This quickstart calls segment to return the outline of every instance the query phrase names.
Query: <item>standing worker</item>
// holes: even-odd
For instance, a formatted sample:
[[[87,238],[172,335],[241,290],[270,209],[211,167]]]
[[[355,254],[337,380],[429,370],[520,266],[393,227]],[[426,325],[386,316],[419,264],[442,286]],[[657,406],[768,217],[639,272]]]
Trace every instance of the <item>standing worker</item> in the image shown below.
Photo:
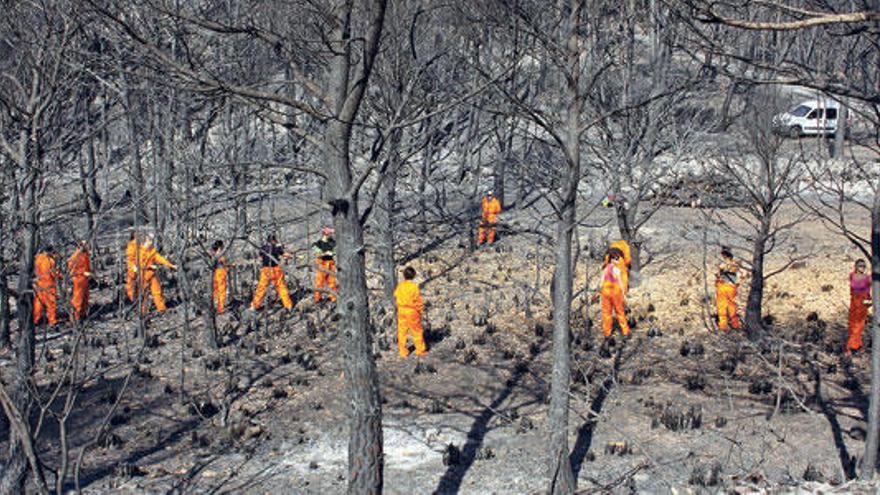
[[[57,283],[60,278],[55,259],[56,252],[52,246],[47,246],[35,256],[34,271],[35,276],[34,289],[33,320],[35,325],[39,324],[42,314],[45,313],[49,326],[54,326],[57,322]]]
[[[603,328],[603,334],[606,339],[611,337],[614,317],[616,317],[623,337],[629,335],[630,329],[625,312],[625,297],[628,291],[628,269],[626,264],[624,251],[619,247],[609,247],[605,257],[605,262],[601,279],[600,292]]]
[[[138,260],[140,249],[138,235],[134,230],[130,234],[130,239],[126,247],[126,293],[130,301],[135,302],[137,282]]]
[[[849,274],[850,290],[850,300],[848,330],[848,338],[844,355],[849,356],[854,352],[860,351],[863,345],[862,334],[868,315],[868,308],[871,303],[871,277],[867,273],[867,266],[865,260],[859,259],[855,263],[853,272]]]
[[[284,273],[280,264],[282,259],[289,259],[293,257],[277,242],[277,238],[274,234],[270,234],[267,239],[267,243],[260,249],[261,265],[262,265],[258,285],[251,306],[251,310],[258,310],[262,304],[267,289],[270,282],[274,285],[284,307],[289,310],[293,307],[284,279]]]
[[[723,247],[721,251],[722,261],[718,268],[716,275],[716,307],[718,315],[718,326],[721,331],[729,331],[730,327],[734,329],[741,329],[741,324],[737,312],[737,307],[736,300],[738,285],[738,274],[739,268],[738,264],[735,260],[729,247]]]
[[[141,310],[144,314],[147,309],[147,301],[146,290],[149,288],[154,303],[158,312],[161,313],[167,309],[158,278],[156,272],[158,265],[164,266],[173,270],[177,270],[177,266],[172,263],[160,254],[154,247],[152,238],[147,237],[143,242],[139,250],[139,260],[138,268],[139,280],[138,293],[141,300]]]
[[[335,302],[336,298],[335,293],[337,289],[336,278],[335,249],[336,243],[333,237],[334,229],[326,225],[322,230],[322,237],[312,245],[316,258],[316,270],[314,299],[316,303],[320,303],[323,299],[323,291],[329,291],[328,296],[330,301]]]
[[[228,263],[223,255],[224,249],[224,242],[221,240],[217,240],[212,244],[213,266],[213,289],[212,294],[217,314],[224,314],[225,310],[228,287]]]
[[[72,291],[71,304],[73,311],[71,317],[72,321],[79,321],[85,319],[88,313],[89,303],[89,280],[92,276],[90,261],[90,256],[88,250],[88,241],[82,240],[78,242],[78,247],[68,261],[68,270],[72,285]]]
[[[490,244],[494,243],[496,233],[497,215],[501,213],[501,204],[499,200],[495,198],[491,189],[483,199],[481,204],[482,210],[482,217],[479,229],[478,240],[478,245],[482,245],[486,240]]]
[[[406,267],[403,272],[404,280],[399,283],[394,293],[397,306],[398,342],[399,353],[402,358],[408,357],[407,338],[411,333],[417,356],[423,356],[427,354],[421,319],[424,307],[418,284],[413,281],[417,272],[411,267]]]

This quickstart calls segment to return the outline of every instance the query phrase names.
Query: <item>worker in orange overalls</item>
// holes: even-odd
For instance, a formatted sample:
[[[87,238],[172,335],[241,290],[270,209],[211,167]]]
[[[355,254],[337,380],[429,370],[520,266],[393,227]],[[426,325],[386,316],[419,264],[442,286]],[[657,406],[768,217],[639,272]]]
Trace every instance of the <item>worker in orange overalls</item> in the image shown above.
[[[407,338],[411,333],[417,356],[423,356],[427,354],[421,319],[424,306],[418,284],[413,281],[417,272],[411,267],[406,267],[403,272],[404,280],[399,283],[394,293],[397,307],[398,339],[399,354],[403,358],[408,357]]]
[[[335,293],[337,289],[336,278],[335,248],[336,242],[332,236],[334,229],[326,225],[322,230],[322,237],[312,245],[316,258],[316,270],[314,299],[317,304],[323,300],[323,294],[322,289],[330,291],[327,295],[330,301],[336,302],[336,297]]]
[[[859,259],[855,263],[853,272],[849,274],[850,290],[850,300],[848,330],[848,337],[845,352],[847,356],[862,349],[862,335],[868,315],[868,309],[871,302],[871,276],[866,273],[867,267],[865,260]]]
[[[73,309],[71,316],[72,321],[79,321],[85,318],[88,313],[89,301],[89,278],[92,277],[88,244],[87,240],[80,240],[76,250],[68,261],[68,270],[72,285],[72,290],[71,305]]]
[[[277,238],[274,234],[270,234],[265,245],[261,247],[260,254],[262,267],[258,284],[251,306],[251,310],[258,310],[262,304],[267,289],[270,282],[274,285],[284,307],[289,310],[293,307],[284,279],[284,273],[280,264],[283,259],[289,259],[293,257],[278,243]]]
[[[135,301],[137,284],[138,257],[140,249],[138,235],[134,230],[130,235],[130,239],[126,247],[126,293],[130,301]]]
[[[492,191],[488,191],[486,197],[484,197],[481,204],[482,212],[482,217],[479,228],[478,241],[478,245],[482,245],[486,240],[490,244],[494,243],[496,233],[497,215],[501,213],[501,204],[499,200],[495,198]]]
[[[217,240],[212,244],[213,264],[213,300],[217,314],[223,314],[225,310],[228,288],[227,275],[228,277],[228,263],[223,255],[224,249],[224,244],[222,240]]]
[[[141,300],[141,311],[146,312],[148,306],[146,291],[149,288],[154,303],[158,312],[162,313],[167,309],[158,278],[156,272],[158,265],[164,266],[173,270],[177,270],[177,266],[158,253],[153,244],[153,240],[148,237],[143,242],[139,250],[139,255],[137,271],[140,276],[138,281],[139,285],[138,289],[138,293]]]
[[[718,325],[720,330],[725,331],[729,331],[730,327],[734,329],[741,329],[741,324],[737,312],[736,295],[737,297],[739,267],[733,256],[731,250],[724,246],[721,251],[722,263],[720,264],[716,273],[716,307],[718,315]]]
[[[44,312],[49,325],[54,326],[57,322],[57,282],[61,277],[56,264],[54,247],[46,246],[44,250],[37,254],[34,263],[34,272],[35,276],[34,285],[33,321],[35,325],[39,324],[41,317]]]
[[[624,303],[628,288],[628,269],[625,252],[622,248],[625,244],[628,252],[628,245],[621,240],[611,245],[619,247],[609,247],[606,256],[601,279],[600,292],[603,328],[603,335],[607,338],[611,337],[614,317],[616,317],[622,334],[628,337],[630,330],[626,316]]]

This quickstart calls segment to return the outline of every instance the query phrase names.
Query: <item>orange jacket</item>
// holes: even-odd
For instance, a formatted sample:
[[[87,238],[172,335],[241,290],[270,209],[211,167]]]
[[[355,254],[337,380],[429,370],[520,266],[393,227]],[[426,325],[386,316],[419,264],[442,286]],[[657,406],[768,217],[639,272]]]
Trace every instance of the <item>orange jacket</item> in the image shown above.
[[[154,271],[157,265],[162,265],[168,267],[173,267],[174,265],[169,261],[157,252],[156,248],[146,248],[142,246],[140,249],[140,271]]]
[[[86,272],[91,272],[90,259],[88,252],[77,249],[68,261],[68,270],[71,278],[86,276]]]
[[[482,203],[482,216],[484,220],[494,223],[497,222],[497,214],[501,213],[501,205],[499,199],[492,196],[491,200],[488,196],[483,198]]]
[[[399,283],[394,293],[399,314],[400,313],[416,313],[421,314],[423,310],[424,306],[420,293],[418,284],[410,280],[405,280]]]
[[[34,268],[37,285],[41,287],[50,287],[54,286],[58,278],[60,278],[56,265],[55,259],[47,253],[41,252],[36,255]]]
[[[137,266],[138,262],[138,254],[139,246],[136,240],[130,240],[126,247],[126,253],[127,267],[129,271],[134,271]]]

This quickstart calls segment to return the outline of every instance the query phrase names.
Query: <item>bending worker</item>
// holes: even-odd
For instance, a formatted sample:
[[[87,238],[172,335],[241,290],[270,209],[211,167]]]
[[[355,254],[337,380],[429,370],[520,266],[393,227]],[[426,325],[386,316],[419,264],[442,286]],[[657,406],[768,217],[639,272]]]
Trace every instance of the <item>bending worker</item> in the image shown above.
[[[741,329],[741,324],[737,312],[736,295],[737,297],[739,267],[733,256],[731,250],[727,247],[723,247],[721,251],[722,261],[719,266],[716,275],[716,307],[718,315],[718,325],[720,330],[725,331],[729,331],[730,327],[734,329]]]
[[[317,304],[323,300],[323,292],[330,291],[327,295],[330,301],[336,302],[336,297],[335,293],[337,289],[336,278],[335,248],[336,243],[333,237],[334,229],[326,225],[322,230],[322,237],[312,245],[316,258],[316,270],[314,299]]]
[[[616,317],[622,334],[628,337],[630,330],[625,312],[625,297],[628,291],[628,269],[625,255],[620,243],[625,241],[619,241],[611,246],[617,245],[621,247],[609,247],[605,257],[605,262],[601,279],[600,291],[603,328],[603,335],[607,338],[611,337],[614,317]]]
[[[39,324],[42,314],[45,313],[49,326],[54,326],[57,322],[57,283],[60,278],[60,274],[57,269],[55,258],[55,249],[51,246],[47,246],[36,255],[34,262],[34,272],[35,276],[34,287],[33,320],[35,325]]]
[[[260,308],[270,282],[274,285],[284,307],[289,310],[293,307],[284,279],[284,274],[280,264],[282,259],[288,259],[292,257],[289,253],[285,252],[284,248],[278,243],[277,238],[274,234],[270,234],[267,239],[267,243],[260,249],[261,267],[259,282],[251,305],[251,310],[257,310]]]
[[[397,307],[398,339],[399,354],[403,358],[408,357],[407,340],[408,335],[412,335],[417,357],[427,355],[421,319],[424,307],[418,284],[414,282],[416,271],[411,267],[406,267],[403,272],[404,280],[399,283],[394,293]]]
[[[501,204],[499,200],[495,198],[492,191],[488,191],[486,197],[484,197],[481,204],[482,212],[482,217],[479,229],[478,240],[478,245],[482,245],[486,240],[490,244],[494,243],[496,233],[497,215],[501,213]]]
[[[223,314],[225,310],[228,287],[228,263],[223,255],[224,251],[224,242],[221,240],[217,240],[212,244],[213,268],[213,274],[212,295],[217,314]]]
[[[139,250],[140,251],[138,234],[134,231],[130,233],[130,239],[126,246],[126,293],[130,301],[135,301],[136,293]]]
[[[861,351],[863,344],[862,335],[868,315],[868,308],[871,303],[871,277],[866,272],[868,268],[864,259],[859,259],[855,263],[853,272],[849,274],[850,290],[850,300],[848,330],[848,338],[844,355],[850,356],[853,352]]]
[[[147,237],[143,242],[139,250],[139,262],[138,264],[139,282],[138,292],[141,299],[141,309],[142,313],[146,312],[148,303],[146,292],[147,288],[149,288],[154,303],[158,312],[161,313],[167,309],[159,281],[156,272],[157,267],[161,265],[176,271],[177,266],[172,263],[160,254],[154,247],[152,238]]]
[[[79,321],[85,319],[88,313],[89,303],[89,278],[92,277],[88,244],[87,240],[80,240],[76,250],[68,261],[68,270],[72,285],[71,305],[73,309],[71,316],[72,321]]]

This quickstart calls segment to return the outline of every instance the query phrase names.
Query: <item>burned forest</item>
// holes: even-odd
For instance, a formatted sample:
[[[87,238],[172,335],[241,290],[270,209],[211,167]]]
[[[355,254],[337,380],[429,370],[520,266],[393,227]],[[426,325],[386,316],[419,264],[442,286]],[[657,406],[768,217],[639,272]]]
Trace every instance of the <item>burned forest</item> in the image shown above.
[[[880,488],[880,318],[880,85],[880,3],[876,0],[447,0],[201,0],[0,0],[0,495],[88,493],[518,494],[635,493],[876,493]]]

